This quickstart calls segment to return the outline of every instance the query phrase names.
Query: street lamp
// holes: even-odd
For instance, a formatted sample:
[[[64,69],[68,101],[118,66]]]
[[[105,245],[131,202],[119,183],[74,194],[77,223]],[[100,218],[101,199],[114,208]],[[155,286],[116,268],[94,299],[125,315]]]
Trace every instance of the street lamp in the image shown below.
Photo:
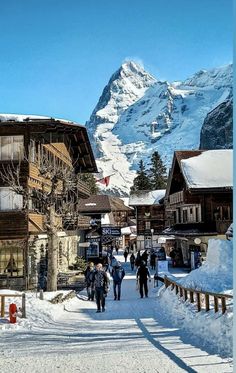
[[[152,227],[151,232],[151,252],[153,252],[153,236],[154,230]]]

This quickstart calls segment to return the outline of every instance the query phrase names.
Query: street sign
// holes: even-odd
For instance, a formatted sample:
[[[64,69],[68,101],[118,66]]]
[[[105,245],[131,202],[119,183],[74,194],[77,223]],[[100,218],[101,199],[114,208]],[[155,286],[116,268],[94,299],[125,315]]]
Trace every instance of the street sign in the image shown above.
[[[102,236],[110,236],[117,237],[121,236],[121,228],[117,227],[102,227]]]
[[[158,265],[158,272],[168,272],[168,261],[166,260],[159,260],[157,261]]]

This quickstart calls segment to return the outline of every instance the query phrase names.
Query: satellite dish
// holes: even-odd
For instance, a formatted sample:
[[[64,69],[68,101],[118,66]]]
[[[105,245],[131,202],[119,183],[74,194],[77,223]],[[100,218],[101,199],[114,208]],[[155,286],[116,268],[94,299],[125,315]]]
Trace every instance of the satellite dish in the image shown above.
[[[195,244],[197,245],[201,244],[201,239],[199,238],[195,238],[194,241]]]

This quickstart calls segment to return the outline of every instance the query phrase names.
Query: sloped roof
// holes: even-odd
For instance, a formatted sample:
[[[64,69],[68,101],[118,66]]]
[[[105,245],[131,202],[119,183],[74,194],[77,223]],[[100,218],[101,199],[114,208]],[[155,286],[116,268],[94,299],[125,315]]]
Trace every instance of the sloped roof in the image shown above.
[[[88,213],[108,213],[112,211],[128,211],[132,210],[129,207],[125,206],[124,202],[119,198],[117,197],[113,197],[105,195],[93,195],[86,199],[80,200],[78,204],[78,208],[79,212]]]
[[[193,189],[232,188],[233,184],[233,151],[230,149],[223,149],[219,150],[209,150],[205,151],[200,154],[187,159],[181,159],[181,169],[187,185],[189,189]]]
[[[81,172],[97,172],[97,167],[88,135],[86,127],[77,123],[66,120],[47,117],[41,116],[27,115],[9,114],[0,114],[0,128],[7,128],[12,127],[17,128],[21,131],[29,130],[31,132],[38,132],[42,133],[51,132],[61,132],[66,134],[70,139],[70,146],[73,150],[74,162],[74,167],[76,171]]]
[[[166,191],[162,189],[158,190],[152,191],[139,191],[134,194],[131,194],[129,200],[129,205],[131,206],[152,205],[156,205],[160,204],[160,200],[164,198],[165,194]]]

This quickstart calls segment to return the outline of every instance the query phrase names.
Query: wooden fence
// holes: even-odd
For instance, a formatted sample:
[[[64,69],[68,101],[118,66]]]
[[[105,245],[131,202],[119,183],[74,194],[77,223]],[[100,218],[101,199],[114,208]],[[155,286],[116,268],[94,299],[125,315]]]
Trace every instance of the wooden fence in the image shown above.
[[[23,294],[0,294],[1,304],[1,317],[4,317],[5,315],[5,298],[10,298],[21,297],[22,299],[22,305],[21,310],[22,314],[22,318],[26,318],[26,297],[25,293],[21,293]]]
[[[210,299],[214,305],[214,311],[217,312],[221,309],[222,314],[226,313],[227,305],[227,300],[233,299],[233,296],[225,294],[220,294],[203,291],[195,290],[197,289],[186,288],[165,276],[164,279],[164,283],[166,288],[171,286],[171,290],[175,290],[175,295],[179,294],[179,296],[184,298],[184,301],[190,300],[191,303],[195,303],[197,306],[198,313],[204,308],[207,313],[211,308],[211,304]]]

